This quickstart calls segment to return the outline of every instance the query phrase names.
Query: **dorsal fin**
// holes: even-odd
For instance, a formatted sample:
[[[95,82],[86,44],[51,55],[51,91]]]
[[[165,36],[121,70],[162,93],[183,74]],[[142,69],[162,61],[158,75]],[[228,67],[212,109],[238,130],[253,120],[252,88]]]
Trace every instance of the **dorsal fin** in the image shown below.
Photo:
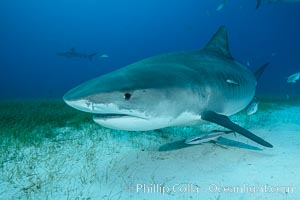
[[[215,52],[225,56],[232,59],[231,52],[230,54],[228,43],[228,36],[227,31],[225,26],[221,26],[206,45],[203,50]]]

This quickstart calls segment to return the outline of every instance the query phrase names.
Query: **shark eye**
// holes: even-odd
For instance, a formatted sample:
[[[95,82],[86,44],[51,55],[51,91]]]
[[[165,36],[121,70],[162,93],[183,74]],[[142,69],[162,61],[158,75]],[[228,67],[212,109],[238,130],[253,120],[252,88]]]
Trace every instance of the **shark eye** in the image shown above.
[[[129,93],[125,93],[124,95],[124,99],[127,100],[129,100],[131,96],[131,94]]]

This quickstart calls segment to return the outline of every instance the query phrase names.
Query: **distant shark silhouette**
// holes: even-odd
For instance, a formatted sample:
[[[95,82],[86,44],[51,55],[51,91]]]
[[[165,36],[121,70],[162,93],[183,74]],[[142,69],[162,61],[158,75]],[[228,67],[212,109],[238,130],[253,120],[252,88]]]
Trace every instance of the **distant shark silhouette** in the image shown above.
[[[121,130],[136,131],[144,131],[157,129],[174,126],[179,126],[198,125],[207,122],[212,122],[234,131],[265,147],[272,147],[271,144],[231,121],[228,117],[242,110],[250,103],[254,96],[258,79],[268,65],[264,65],[253,74],[247,67],[240,64],[233,59],[229,50],[226,27],[222,26],[215,34],[203,49],[199,50],[170,53],[152,57],[142,60],[110,73],[86,82],[71,90],[64,95],[64,100],[67,104],[76,109],[94,114],[93,118],[95,122],[105,127]]]
[[[296,3],[296,2],[300,3],[300,0],[257,0],[257,4],[256,8],[258,9],[264,2],[269,3]]]
[[[87,59],[92,60],[95,55],[96,57],[97,53],[87,54],[81,53],[76,51],[75,48],[71,48],[70,50],[62,52],[58,52],[57,54],[58,56],[62,56],[68,58],[89,58]]]

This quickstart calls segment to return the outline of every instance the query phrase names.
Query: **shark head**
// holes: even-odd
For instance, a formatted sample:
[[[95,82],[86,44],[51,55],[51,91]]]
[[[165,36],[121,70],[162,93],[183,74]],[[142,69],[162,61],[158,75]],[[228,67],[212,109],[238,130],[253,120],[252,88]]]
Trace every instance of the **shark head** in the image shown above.
[[[105,127],[121,130],[136,131],[141,131],[152,130],[178,124],[176,124],[179,118],[186,114],[185,119],[189,120],[195,116],[191,113],[183,113],[186,109],[187,97],[192,95],[191,89],[181,89],[177,87],[183,80],[177,77],[176,72],[165,73],[160,67],[153,68],[151,64],[137,63],[86,82],[71,90],[64,95],[64,101],[70,106],[76,109],[94,114],[93,119],[95,122]],[[138,65],[144,64],[143,69]],[[179,120],[182,124],[185,120]],[[156,76],[151,76],[151,74],[156,74]],[[179,101],[174,101],[174,99],[179,99]],[[185,99],[185,101],[180,101],[180,99]],[[191,100],[193,104],[196,102]]]

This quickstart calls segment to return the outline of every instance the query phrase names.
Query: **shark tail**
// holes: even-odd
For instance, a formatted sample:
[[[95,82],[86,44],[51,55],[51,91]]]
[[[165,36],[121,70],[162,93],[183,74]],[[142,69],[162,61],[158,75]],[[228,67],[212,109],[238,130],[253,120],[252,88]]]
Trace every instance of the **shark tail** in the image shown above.
[[[95,58],[93,57],[97,55],[97,53],[92,53],[94,54],[90,54],[89,53],[88,58],[91,62],[93,58]]]
[[[257,9],[262,5],[264,0],[257,0],[257,2],[256,9]]]

